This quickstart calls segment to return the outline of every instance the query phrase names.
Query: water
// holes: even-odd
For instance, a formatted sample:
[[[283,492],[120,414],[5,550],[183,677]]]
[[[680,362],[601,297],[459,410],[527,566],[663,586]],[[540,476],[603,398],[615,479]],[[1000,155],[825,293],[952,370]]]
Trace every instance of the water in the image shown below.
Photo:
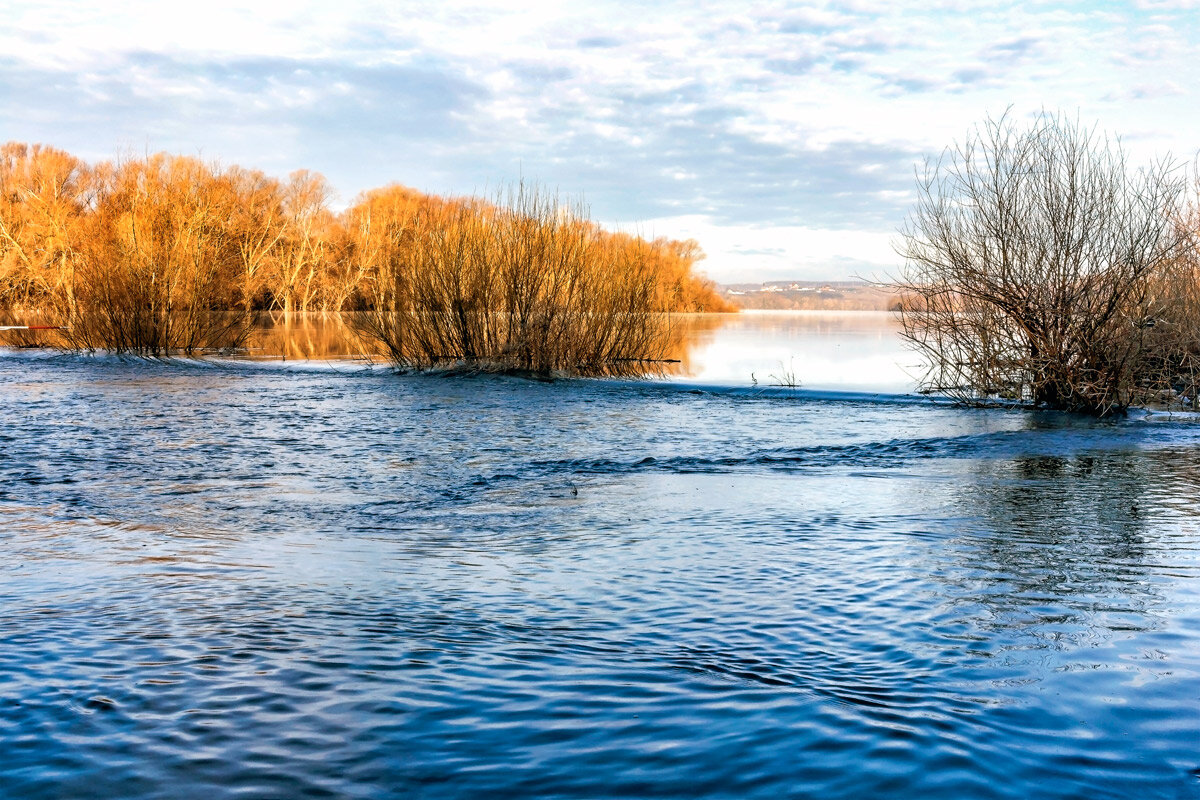
[[[903,393],[912,391],[920,371],[917,358],[903,347],[898,319],[892,314],[877,312],[787,312],[746,310],[736,315],[722,314],[677,315],[671,323],[677,339],[663,357],[678,362],[660,365],[666,374],[657,377],[676,382],[723,387],[778,387],[795,383],[798,387],[842,391]],[[262,315],[248,343],[249,358],[271,360],[304,360],[339,365],[363,351],[364,345],[339,315],[272,315]],[[384,360],[381,350],[373,358]]]
[[[672,380],[724,386],[782,386],[796,383],[800,388],[843,391],[900,393],[911,392],[920,373],[918,358],[905,349],[899,337],[900,325],[895,315],[877,312],[792,312],[744,311],[736,315],[696,315],[683,321],[687,332],[681,352],[682,367]]]
[[[1200,424],[1146,414],[1104,423],[1049,413],[971,411],[890,394],[838,393],[837,372],[822,385],[795,360],[807,392],[695,376],[652,383],[403,377],[349,362],[149,363],[0,351],[0,631],[0,796],[7,798],[446,797],[1200,797]],[[823,336],[863,343],[862,319],[846,331],[797,333],[796,352],[818,351]],[[709,329],[692,353],[698,369],[726,344],[722,331]],[[852,351],[873,364],[895,344]]]

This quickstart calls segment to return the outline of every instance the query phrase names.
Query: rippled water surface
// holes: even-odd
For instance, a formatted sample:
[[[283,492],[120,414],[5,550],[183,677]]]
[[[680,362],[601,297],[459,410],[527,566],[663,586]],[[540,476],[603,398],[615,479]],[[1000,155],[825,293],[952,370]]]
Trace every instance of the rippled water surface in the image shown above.
[[[143,363],[0,350],[0,796],[7,798],[448,797],[1200,797],[1200,422],[1150,415],[1102,423],[1054,414],[968,410],[885,395],[662,383],[409,377],[347,363]],[[797,332],[796,353],[815,347]],[[704,347],[725,347],[718,329]]]

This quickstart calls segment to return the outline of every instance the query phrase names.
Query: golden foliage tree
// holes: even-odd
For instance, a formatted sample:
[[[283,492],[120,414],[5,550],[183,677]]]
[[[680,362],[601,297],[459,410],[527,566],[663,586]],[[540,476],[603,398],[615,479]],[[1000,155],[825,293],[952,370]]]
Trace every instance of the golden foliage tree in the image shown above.
[[[239,343],[247,328],[247,314],[238,312],[243,260],[233,224],[239,205],[231,184],[195,158],[158,155],[144,159],[101,165],[96,172],[96,199],[75,278],[78,307],[66,336],[75,347],[154,355],[230,347]]]
[[[282,185],[259,171],[232,167],[221,176],[228,184],[235,198],[231,226],[235,232],[240,266],[241,290],[241,304],[247,310],[264,307],[271,292],[270,279],[286,234]]]
[[[322,175],[300,169],[283,181],[237,166],[224,169],[190,158],[160,154],[90,167],[61,150],[11,143],[0,150],[0,309],[36,310],[69,322],[68,345],[157,355],[232,346],[242,338],[250,311],[366,311],[389,314],[401,309],[422,322],[402,335],[405,342],[423,340],[419,355],[406,343],[399,349],[414,361],[502,356],[520,369],[540,370],[561,364],[591,369],[644,355],[651,328],[645,315],[672,311],[734,310],[692,268],[703,255],[695,241],[654,240],[606,231],[588,220],[583,210],[521,185],[493,203],[475,198],[442,198],[394,184],[367,192],[341,214],[330,209],[332,190]]]
[[[91,175],[87,165],[65,152],[44,146],[9,143],[0,148],[0,307],[33,308],[60,307],[68,311],[74,307],[73,282],[81,234],[81,224],[90,202]]]

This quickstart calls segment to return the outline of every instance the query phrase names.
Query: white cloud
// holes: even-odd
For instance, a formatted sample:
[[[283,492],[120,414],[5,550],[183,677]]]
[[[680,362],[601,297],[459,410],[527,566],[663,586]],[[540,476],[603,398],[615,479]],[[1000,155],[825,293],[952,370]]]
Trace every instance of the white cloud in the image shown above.
[[[651,220],[641,224],[622,226],[648,235],[684,239],[693,238],[700,242],[708,257],[697,264],[698,268],[713,279],[723,283],[785,279],[825,279],[831,276],[855,276],[867,279],[882,279],[888,271],[894,273],[900,262],[893,248],[895,233],[883,230],[824,229],[801,226],[738,224],[721,223],[701,215],[682,215]]]
[[[1200,47],[1194,40],[1199,2],[1139,0],[1098,9],[1082,3],[882,2],[663,2],[632,9],[623,1],[403,3],[359,0],[254,3],[214,0],[181,21],[175,6],[147,0],[103,3],[43,0],[6,9],[0,33],[1,137],[51,142],[95,159],[124,146],[194,152],[272,170],[308,167],[325,172],[346,198],[367,187],[397,180],[438,192],[464,193],[522,175],[589,198],[600,219],[690,220],[711,256],[708,267],[724,279],[796,276],[840,277],[861,267],[895,262],[880,242],[901,222],[911,189],[913,162],[961,137],[984,116],[1062,108],[1123,136],[1136,159],[1171,150],[1188,156],[1199,146]],[[771,256],[746,252],[754,238],[771,242]]]

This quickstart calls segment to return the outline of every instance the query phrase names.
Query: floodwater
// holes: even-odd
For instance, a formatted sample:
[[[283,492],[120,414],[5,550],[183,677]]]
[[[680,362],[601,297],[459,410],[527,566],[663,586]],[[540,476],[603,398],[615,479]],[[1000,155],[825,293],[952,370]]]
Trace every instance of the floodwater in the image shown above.
[[[400,376],[347,359],[149,362],[0,350],[0,798],[914,797],[1200,798],[1200,422],[1142,413],[1106,422],[1049,413],[961,409],[899,394],[901,351],[883,318],[743,315],[726,327],[699,325],[685,375],[644,382]],[[791,358],[802,389],[771,387],[772,362]]]
[[[677,363],[661,365],[666,374],[659,377],[676,382],[721,387],[779,387],[794,384],[801,388],[900,394],[912,391],[921,370],[914,354],[906,352],[898,335],[900,325],[895,315],[879,312],[788,312],[747,310],[737,314],[706,314],[676,315],[671,323],[674,343],[663,356]],[[304,360],[335,365],[364,354],[364,345],[338,315],[263,315],[248,342],[249,357],[258,360]],[[372,358],[384,360],[377,352]]]

